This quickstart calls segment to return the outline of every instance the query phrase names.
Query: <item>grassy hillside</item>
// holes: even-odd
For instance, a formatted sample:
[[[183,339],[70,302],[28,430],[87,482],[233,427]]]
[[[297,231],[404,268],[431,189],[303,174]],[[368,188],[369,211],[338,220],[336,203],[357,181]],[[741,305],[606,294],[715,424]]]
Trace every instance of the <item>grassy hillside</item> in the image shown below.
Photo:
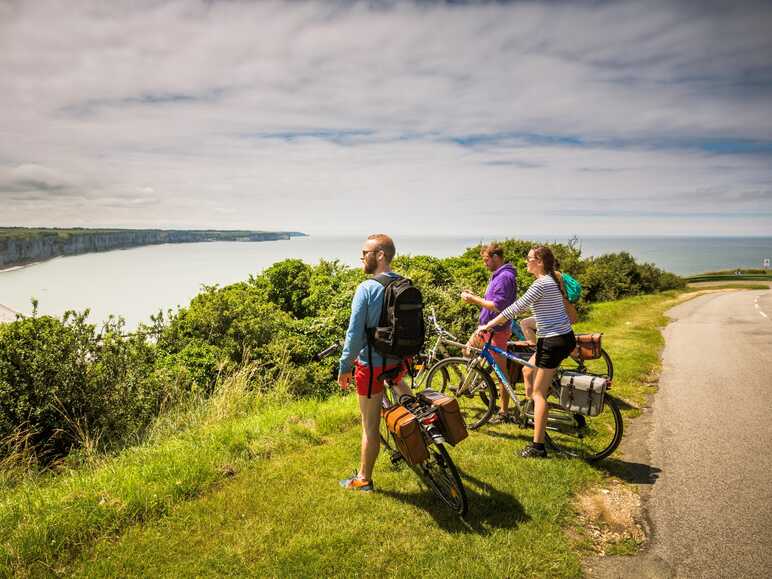
[[[357,462],[359,432],[355,396],[337,396],[325,401],[291,400],[280,376],[264,376],[273,389],[246,389],[253,368],[244,369],[225,382],[213,397],[158,420],[146,444],[48,478],[32,478],[4,491],[0,499],[0,575],[45,575],[57,573],[96,576],[185,576],[230,574],[267,576],[389,575],[412,576],[453,572],[465,576],[580,576],[580,562],[591,541],[577,524],[574,496],[588,487],[605,484],[609,468],[625,460],[621,455],[595,467],[562,457],[536,463],[516,456],[532,433],[509,425],[485,427],[452,451],[469,492],[470,512],[464,521],[448,513],[407,469],[393,470],[382,456],[375,469],[377,492],[370,495],[347,493],[338,488],[337,479],[350,474]],[[651,380],[658,370],[665,312],[681,294],[670,292],[598,304],[578,331],[605,331],[604,344],[615,362],[614,394],[626,402],[625,418],[632,418],[653,388]]]

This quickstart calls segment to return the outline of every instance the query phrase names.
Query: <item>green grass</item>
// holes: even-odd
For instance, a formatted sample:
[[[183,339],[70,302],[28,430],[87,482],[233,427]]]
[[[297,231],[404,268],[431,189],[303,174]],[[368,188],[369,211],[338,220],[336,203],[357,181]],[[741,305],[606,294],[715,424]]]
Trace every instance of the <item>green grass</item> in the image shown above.
[[[686,281],[690,283],[721,281],[729,282],[736,281],[772,281],[772,273],[756,273],[752,274],[748,273],[743,273],[740,275],[736,275],[733,273],[728,273],[724,274],[720,273],[714,274],[705,274],[688,277]]]
[[[566,506],[573,488],[597,480],[597,474],[576,463],[557,461],[533,464],[527,469],[512,457],[512,447],[526,441],[518,436],[516,442],[487,435],[475,436],[455,453],[464,469],[472,507],[468,525],[439,506],[408,469],[392,470],[382,460],[378,465],[378,492],[368,496],[342,492],[336,480],[352,468],[358,449],[358,436],[337,436],[246,471],[231,483],[201,500],[182,505],[169,517],[151,526],[133,528],[116,544],[102,542],[83,558],[75,574],[110,576],[228,574],[260,576],[325,576],[330,575],[441,574],[449,562],[460,575],[579,575],[578,561],[562,534],[562,524],[569,512]]]
[[[740,268],[741,274],[759,274],[772,275],[772,271],[768,269],[756,268]],[[732,276],[736,274],[737,268],[736,269],[726,270],[712,271],[704,272],[697,275],[713,275]]]
[[[702,289],[709,290],[732,289],[755,290],[765,290],[769,289],[770,285],[766,283],[751,283],[747,281],[741,281],[733,283],[729,281],[725,283],[711,282],[690,282],[689,287],[694,290],[698,290]],[[772,282],[772,278],[770,278],[770,282]]]
[[[0,575],[179,576],[211,575],[326,576],[392,575],[407,576],[447,573],[447,568],[462,576],[486,575],[560,577],[581,576],[581,556],[587,552],[587,537],[568,537],[575,518],[573,496],[607,477],[603,462],[595,467],[573,460],[526,461],[515,457],[532,433],[507,425],[483,428],[452,451],[469,492],[470,512],[464,522],[447,512],[407,469],[393,470],[382,457],[376,467],[377,493],[362,495],[340,491],[336,480],[353,471],[358,459],[359,431],[355,397],[335,397],[326,401],[288,401],[283,395],[255,396],[244,389],[244,376],[236,376],[208,403],[160,420],[155,435],[144,445],[92,465],[52,476],[24,481],[0,496]],[[652,381],[658,371],[665,311],[677,301],[678,291],[595,305],[588,321],[577,326],[577,331],[604,331],[604,346],[615,362],[614,394],[626,402],[625,417],[630,419],[654,388]],[[618,552],[629,552],[628,546],[620,544]],[[614,464],[625,459],[615,454]]]

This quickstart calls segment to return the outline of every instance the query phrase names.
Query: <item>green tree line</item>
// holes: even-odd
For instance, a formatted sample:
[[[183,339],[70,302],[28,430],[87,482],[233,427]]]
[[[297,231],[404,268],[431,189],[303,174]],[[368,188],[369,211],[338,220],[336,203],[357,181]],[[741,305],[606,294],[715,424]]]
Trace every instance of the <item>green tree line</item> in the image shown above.
[[[77,451],[86,443],[105,451],[114,450],[141,439],[144,430],[164,410],[191,396],[206,396],[224,376],[249,363],[266,373],[281,368],[293,394],[299,397],[326,397],[337,388],[331,377],[336,361],[311,362],[312,355],[342,338],[347,325],[351,298],[364,273],[335,261],[321,261],[314,266],[289,258],[244,281],[224,287],[205,287],[185,308],[159,313],[135,332],[127,333],[122,319],[111,318],[98,326],[87,321],[88,312],[68,312],[59,318],[34,314],[0,326],[0,457],[17,452],[22,445],[42,467]],[[398,256],[393,263],[394,270],[410,278],[422,289],[427,308],[434,307],[443,326],[460,337],[469,334],[476,327],[477,309],[458,299],[463,288],[482,294],[490,275],[481,262],[478,245],[455,257]],[[650,264],[639,264],[626,252],[584,259],[574,244],[552,244],[562,270],[577,278],[584,287],[578,310],[586,313],[593,303],[682,287],[685,281]],[[526,271],[525,257],[533,242],[510,239],[502,242],[506,257],[517,269],[521,295],[533,279]]]

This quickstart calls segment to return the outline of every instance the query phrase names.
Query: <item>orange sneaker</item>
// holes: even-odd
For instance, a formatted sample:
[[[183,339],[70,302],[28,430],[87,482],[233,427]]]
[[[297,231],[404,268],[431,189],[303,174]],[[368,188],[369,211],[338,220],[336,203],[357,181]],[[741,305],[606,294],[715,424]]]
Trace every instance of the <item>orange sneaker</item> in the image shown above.
[[[341,487],[347,490],[369,492],[374,491],[374,486],[372,481],[369,481],[359,478],[358,473],[355,472],[351,478],[339,480],[339,483]]]

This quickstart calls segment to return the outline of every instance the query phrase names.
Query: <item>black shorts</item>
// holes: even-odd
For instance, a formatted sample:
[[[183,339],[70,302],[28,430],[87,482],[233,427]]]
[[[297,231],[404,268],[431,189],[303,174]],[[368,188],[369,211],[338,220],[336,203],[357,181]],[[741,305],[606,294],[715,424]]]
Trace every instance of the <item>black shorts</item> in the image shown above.
[[[573,331],[561,335],[537,339],[535,364],[539,368],[552,369],[557,368],[564,359],[575,349],[576,341]]]

